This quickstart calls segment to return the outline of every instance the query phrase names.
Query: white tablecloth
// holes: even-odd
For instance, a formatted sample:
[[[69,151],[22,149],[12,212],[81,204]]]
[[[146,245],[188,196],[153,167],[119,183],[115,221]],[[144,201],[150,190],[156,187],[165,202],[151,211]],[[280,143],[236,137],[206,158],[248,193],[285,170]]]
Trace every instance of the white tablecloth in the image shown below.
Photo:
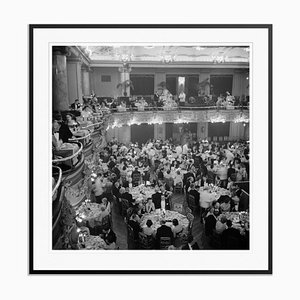
[[[210,190],[203,190],[203,188],[202,186],[199,190],[200,196],[200,206],[204,208],[208,208],[211,204],[213,201],[217,201],[220,197],[225,195],[230,196],[231,194],[229,190],[222,188],[218,188],[214,187],[209,189]]]
[[[149,197],[150,199],[155,192],[155,189],[152,187],[147,187],[143,184],[136,187],[132,187],[130,190],[131,195],[132,193],[133,199],[137,202],[139,202],[146,201]]]
[[[80,250],[105,250],[106,244],[104,240],[99,236],[94,236],[91,235],[87,236],[84,245],[85,243],[85,248],[80,247]]]
[[[153,223],[152,227],[155,231],[156,230],[161,226],[160,221],[163,219],[167,220],[166,225],[171,227],[172,225],[172,220],[176,218],[183,227],[183,230],[186,231],[188,230],[189,222],[186,216],[183,215],[175,211],[170,211],[166,210],[165,212],[165,216],[164,217],[162,211],[157,211],[153,213],[148,214],[144,214],[141,220],[141,224],[140,225],[142,228],[147,226],[146,223],[149,218]]]
[[[76,211],[76,213],[80,219],[81,218],[84,221],[89,221],[90,226],[92,227],[94,226],[94,222],[99,220],[101,218],[101,214],[103,213],[101,210],[101,204],[93,203],[87,203],[87,205],[84,201]]]

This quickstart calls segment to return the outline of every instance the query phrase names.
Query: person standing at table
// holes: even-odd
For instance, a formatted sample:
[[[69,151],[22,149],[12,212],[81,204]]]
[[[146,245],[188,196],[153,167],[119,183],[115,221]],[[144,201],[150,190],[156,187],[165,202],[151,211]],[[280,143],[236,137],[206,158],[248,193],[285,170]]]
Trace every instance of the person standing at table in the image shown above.
[[[162,199],[164,195],[165,205],[165,209],[167,210],[171,210],[171,198],[170,200],[172,193],[172,192],[166,190],[165,185],[162,185],[161,187],[161,191]]]
[[[226,188],[227,186],[227,174],[228,170],[227,170],[226,166],[221,163],[219,168],[217,172],[218,177],[219,175],[220,181],[220,185],[222,188]]]
[[[208,187],[204,187],[202,192],[200,194],[200,222],[203,223],[203,220],[204,214],[207,208],[209,208],[212,201],[213,201],[214,197],[212,193],[209,193],[208,189],[209,189]]]
[[[102,203],[102,194],[104,193],[104,189],[105,183],[104,185],[102,174],[100,176],[100,173],[93,184],[92,190],[93,190],[96,199],[96,203]]]
[[[195,203],[199,209],[200,206],[200,196],[199,192],[195,189],[195,184],[193,183],[191,183],[189,192],[187,192],[195,198]]]
[[[217,217],[219,213],[219,210],[214,208],[213,213],[212,213],[207,216],[205,220],[205,235],[209,245],[210,244],[211,244],[212,237],[214,232],[215,232],[217,220]]]
[[[155,188],[155,192],[152,196],[152,200],[154,204],[156,210],[157,209],[161,209],[161,192],[160,194],[159,189],[157,185]]]
[[[130,217],[128,223],[128,225],[132,227],[134,235],[135,240],[136,239],[138,239],[138,235],[142,230],[140,226],[140,219],[138,215],[134,212],[133,213]]]
[[[133,187],[135,187],[139,185],[141,181],[141,174],[138,170],[138,166],[136,166],[134,171],[133,171],[131,176],[132,178],[132,183]]]

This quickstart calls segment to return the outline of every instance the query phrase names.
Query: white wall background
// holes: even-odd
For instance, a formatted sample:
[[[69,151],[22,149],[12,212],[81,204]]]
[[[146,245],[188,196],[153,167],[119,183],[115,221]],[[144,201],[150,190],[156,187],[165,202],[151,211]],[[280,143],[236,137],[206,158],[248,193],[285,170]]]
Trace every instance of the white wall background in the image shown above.
[[[246,300],[267,297],[271,299],[296,299],[298,293],[299,239],[295,239],[295,231],[283,226],[287,220],[282,213],[282,199],[286,200],[288,206],[298,205],[294,189],[285,189],[286,184],[293,185],[298,178],[297,168],[292,168],[283,158],[286,148],[286,141],[292,141],[297,134],[293,131],[298,128],[299,102],[296,97],[298,84],[298,69],[287,53],[291,50],[299,48],[299,39],[291,34],[299,26],[297,1],[273,2],[255,0],[243,3],[239,1],[215,1],[207,6],[198,0],[172,5],[166,1],[151,1],[147,8],[138,1],[131,1],[130,5],[126,2],[108,2],[90,1],[88,6],[81,1],[65,2],[55,0],[50,3],[38,1],[9,1],[3,8],[1,23],[3,30],[2,37],[8,47],[1,47],[4,59],[2,63],[1,82],[5,83],[6,90],[15,92],[16,96],[11,105],[14,112],[14,117],[18,122],[11,122],[12,114],[4,114],[4,122],[12,127],[18,134],[18,138],[12,135],[1,150],[7,150],[1,155],[5,158],[2,174],[6,174],[2,198],[10,201],[10,211],[14,211],[13,223],[11,212],[2,215],[2,224],[10,224],[10,232],[15,241],[1,248],[3,284],[2,293],[6,299],[18,299],[28,297],[32,299],[63,299],[87,297],[86,291],[95,286],[99,287],[96,292],[105,297],[127,299],[128,286],[135,286],[135,295],[139,295],[144,299],[162,298],[189,299],[200,297],[204,299],[231,299],[237,295]],[[273,276],[110,276],[28,276],[28,229],[27,224],[28,196],[28,152],[27,148],[28,138],[27,116],[28,74],[27,64],[28,56],[28,23],[100,23],[110,23],[222,23],[274,23],[274,134],[274,205],[274,272]],[[288,218],[289,228],[298,228],[298,218]],[[145,289],[145,282],[151,282],[151,286],[156,288],[153,292]],[[284,99],[288,99],[289,105],[285,105]],[[17,171],[19,180],[14,180]],[[202,13],[209,10],[213,13]],[[285,88],[292,86],[296,89]],[[281,174],[291,175],[286,177]]]

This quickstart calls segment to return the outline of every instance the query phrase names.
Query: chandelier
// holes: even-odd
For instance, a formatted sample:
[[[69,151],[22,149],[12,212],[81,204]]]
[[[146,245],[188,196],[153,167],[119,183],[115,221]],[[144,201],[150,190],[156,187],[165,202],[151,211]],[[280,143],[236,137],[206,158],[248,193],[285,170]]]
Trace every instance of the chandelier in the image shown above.
[[[118,54],[116,55],[118,60],[123,61],[121,62],[126,63],[133,60],[134,59],[134,55],[133,54],[121,53],[123,54]]]
[[[174,59],[176,58],[175,55],[171,55],[167,54],[165,55],[161,55],[160,60],[164,63],[170,63],[176,60]]]
[[[155,117],[151,117],[153,118],[147,123],[151,125],[152,124],[159,124],[159,125],[163,124],[163,122],[162,118],[161,118],[157,116],[153,116]]]
[[[240,122],[244,123],[248,123],[249,122],[249,118],[242,114],[241,115],[237,117],[234,119],[234,123],[242,123]]]
[[[215,63],[223,63],[227,61],[228,61],[228,56],[211,56],[211,58],[214,64]]]
[[[224,123],[226,122],[226,118],[223,116],[219,115],[215,117],[211,117],[210,120],[211,123]]]

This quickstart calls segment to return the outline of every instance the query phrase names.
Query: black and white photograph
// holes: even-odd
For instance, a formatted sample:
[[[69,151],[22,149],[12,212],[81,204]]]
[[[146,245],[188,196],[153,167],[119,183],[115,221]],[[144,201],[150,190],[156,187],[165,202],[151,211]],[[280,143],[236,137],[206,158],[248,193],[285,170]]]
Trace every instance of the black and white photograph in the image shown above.
[[[53,249],[88,250],[203,250],[210,249],[249,250],[250,218],[250,164],[251,150],[249,133],[251,100],[249,95],[250,69],[250,46],[242,45],[223,46],[219,45],[120,45],[96,45],[52,46],[52,132],[52,174],[53,196],[52,235]]]
[[[31,0],[27,1],[10,1],[2,5],[2,59],[1,86],[2,154],[1,267],[2,299],[48,300],[97,298],[122,299],[195,299],[250,300],[263,298],[278,299],[297,299],[299,253],[298,222],[298,135],[300,102],[298,98],[298,50],[300,45],[297,35],[299,9],[294,1],[277,2],[222,0],[154,1],[44,1]]]
[[[44,259],[43,250],[52,258],[41,269],[62,272],[74,270],[74,256],[79,272],[151,272],[215,273],[222,272],[271,273],[270,214],[271,196],[268,189],[270,167],[268,156],[271,152],[269,118],[271,97],[270,92],[270,25],[226,28],[227,35],[222,34],[222,27],[169,25],[161,26],[141,25],[113,26],[47,26],[31,25],[32,93],[33,118],[38,118],[33,127],[35,142],[43,136],[43,152],[34,153],[35,166],[45,166],[44,170],[34,170],[33,188],[37,187],[37,179],[42,181],[32,203],[34,224],[31,239],[33,263]],[[218,267],[210,263],[213,259],[227,257],[227,264]],[[267,146],[262,149],[255,148],[260,140]],[[257,187],[262,180],[266,184],[261,192]],[[259,87],[263,82],[267,88],[261,92]],[[41,208],[44,200],[49,211]],[[92,262],[97,257],[101,266]],[[49,266],[56,256],[55,265]]]

